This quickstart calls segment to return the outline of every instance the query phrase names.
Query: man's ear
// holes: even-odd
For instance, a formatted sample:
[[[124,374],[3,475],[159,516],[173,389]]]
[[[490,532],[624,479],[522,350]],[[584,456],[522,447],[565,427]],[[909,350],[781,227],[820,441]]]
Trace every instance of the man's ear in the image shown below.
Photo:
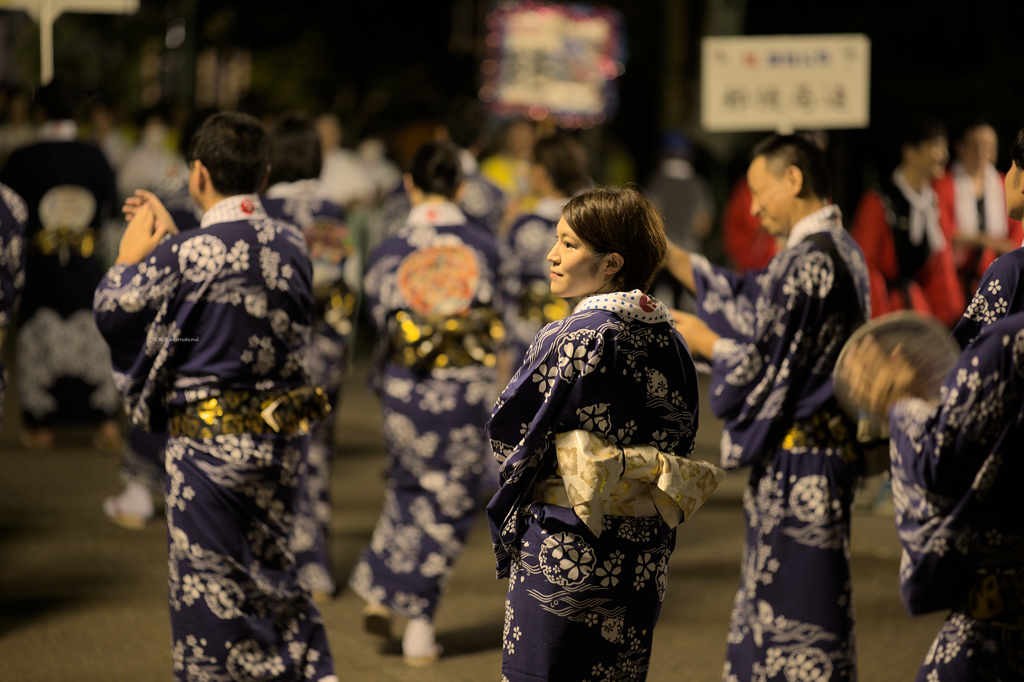
[[[197,178],[197,185],[200,192],[205,192],[209,186],[210,180],[209,172],[202,163],[202,162],[196,159],[193,163],[195,164],[198,177]]]
[[[784,172],[784,179],[791,195],[798,196],[802,191],[804,180],[802,172],[796,165],[789,165]]]

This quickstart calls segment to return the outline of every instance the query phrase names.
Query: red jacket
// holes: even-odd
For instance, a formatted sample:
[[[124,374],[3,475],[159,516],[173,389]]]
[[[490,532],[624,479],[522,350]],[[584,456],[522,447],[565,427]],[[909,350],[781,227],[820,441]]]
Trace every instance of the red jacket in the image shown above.
[[[779,250],[776,240],[761,226],[759,218],[750,214],[751,196],[745,177],[740,177],[733,186],[725,209],[722,226],[722,235],[724,248],[738,271],[763,269]]]
[[[862,196],[856,211],[850,233],[862,248],[871,279],[872,317],[907,308],[934,315],[951,328],[958,322],[967,306],[957,276],[948,234],[952,219],[952,205],[939,198],[939,219],[947,238],[946,246],[942,251],[931,254],[904,292],[901,288],[889,284],[901,280],[891,228],[882,199],[877,190],[869,190]]]

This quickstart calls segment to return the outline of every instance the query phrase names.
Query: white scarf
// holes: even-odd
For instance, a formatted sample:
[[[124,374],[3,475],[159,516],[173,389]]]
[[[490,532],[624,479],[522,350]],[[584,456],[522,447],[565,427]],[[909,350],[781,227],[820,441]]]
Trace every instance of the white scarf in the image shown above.
[[[459,207],[453,203],[446,201],[427,201],[412,207],[406,221],[406,225],[413,225],[426,224],[436,226],[460,225],[466,222],[466,217]]]
[[[37,132],[37,139],[41,141],[74,141],[78,139],[78,125],[74,120],[68,119],[53,119],[42,123]]]
[[[311,202],[321,200],[321,180],[318,178],[311,178],[288,182],[278,182],[268,188],[266,192],[266,197],[273,199],[293,199],[306,200]]]
[[[973,237],[979,234],[980,222],[973,178],[968,175],[962,163],[958,158],[951,166],[950,171],[954,182],[955,213],[960,234]],[[986,233],[997,238],[1006,238],[1008,234],[1004,186],[999,173],[993,165],[987,163],[983,169],[983,205]]]
[[[930,183],[926,183],[920,192],[913,189],[907,181],[901,169],[897,167],[893,172],[892,179],[895,185],[901,192],[910,204],[910,212],[908,229],[910,242],[915,246],[920,245],[923,238],[927,237],[931,252],[938,252],[945,248],[946,242],[939,221],[937,207],[937,197]]]

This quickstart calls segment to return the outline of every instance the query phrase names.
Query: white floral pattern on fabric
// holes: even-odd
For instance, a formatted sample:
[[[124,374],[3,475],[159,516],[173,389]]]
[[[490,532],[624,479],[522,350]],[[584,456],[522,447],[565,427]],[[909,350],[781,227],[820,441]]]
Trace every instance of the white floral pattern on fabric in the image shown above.
[[[2,339],[8,332],[8,327],[13,319],[19,305],[26,275],[25,270],[26,248],[25,234],[28,211],[25,203],[17,193],[5,185],[0,184],[0,352],[4,344]],[[3,415],[4,390],[7,379],[7,368],[0,357],[0,421]]]
[[[19,386],[22,408],[41,420],[58,408],[57,400],[50,391],[61,377],[76,377],[92,387],[89,397],[90,407],[115,415],[120,401],[118,392],[111,378],[110,352],[94,321],[90,310],[78,310],[65,319],[49,308],[41,308],[33,317],[21,326],[18,333],[21,340],[16,360],[19,368]]]
[[[742,571],[728,635],[728,660],[723,679],[733,682],[777,682],[810,679],[852,680],[856,676],[848,558],[849,511],[857,472],[846,459],[852,426],[841,422],[835,431],[813,424],[828,423],[834,408],[830,374],[843,342],[853,330],[847,312],[855,296],[865,320],[870,307],[867,267],[857,245],[842,227],[839,208],[828,205],[795,223],[784,249],[763,270],[738,276],[694,258],[698,290],[698,315],[722,337],[713,344],[711,404],[716,413],[726,417],[722,440],[722,464],[729,469],[752,465],[754,472],[743,496],[747,528]],[[834,256],[809,236],[817,234],[830,241],[852,278],[857,292],[841,291]],[[739,312],[749,315],[753,323],[737,331]]]
[[[224,244],[216,237],[206,234],[201,234],[187,240],[180,245],[178,252],[179,266],[182,276],[194,282],[202,282],[216,275],[224,265],[226,258],[227,250]]]

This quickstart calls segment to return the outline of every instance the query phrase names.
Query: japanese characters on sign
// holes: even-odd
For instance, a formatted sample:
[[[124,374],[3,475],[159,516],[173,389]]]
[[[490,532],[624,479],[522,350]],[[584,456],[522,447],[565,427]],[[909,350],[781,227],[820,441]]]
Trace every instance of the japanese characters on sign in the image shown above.
[[[701,122],[707,131],[747,131],[770,130],[789,132],[795,129],[828,129],[865,127],[869,124],[870,40],[861,34],[832,35],[742,36],[710,37],[703,39],[702,52]]]
[[[488,15],[488,43],[492,54],[479,67],[487,79],[478,94],[498,115],[519,114],[539,120],[552,116],[559,125],[569,128],[586,127],[601,123],[614,114],[617,104],[616,78],[624,72],[625,51],[622,40],[621,19],[615,11],[576,4],[547,4],[528,1],[501,4]]]

